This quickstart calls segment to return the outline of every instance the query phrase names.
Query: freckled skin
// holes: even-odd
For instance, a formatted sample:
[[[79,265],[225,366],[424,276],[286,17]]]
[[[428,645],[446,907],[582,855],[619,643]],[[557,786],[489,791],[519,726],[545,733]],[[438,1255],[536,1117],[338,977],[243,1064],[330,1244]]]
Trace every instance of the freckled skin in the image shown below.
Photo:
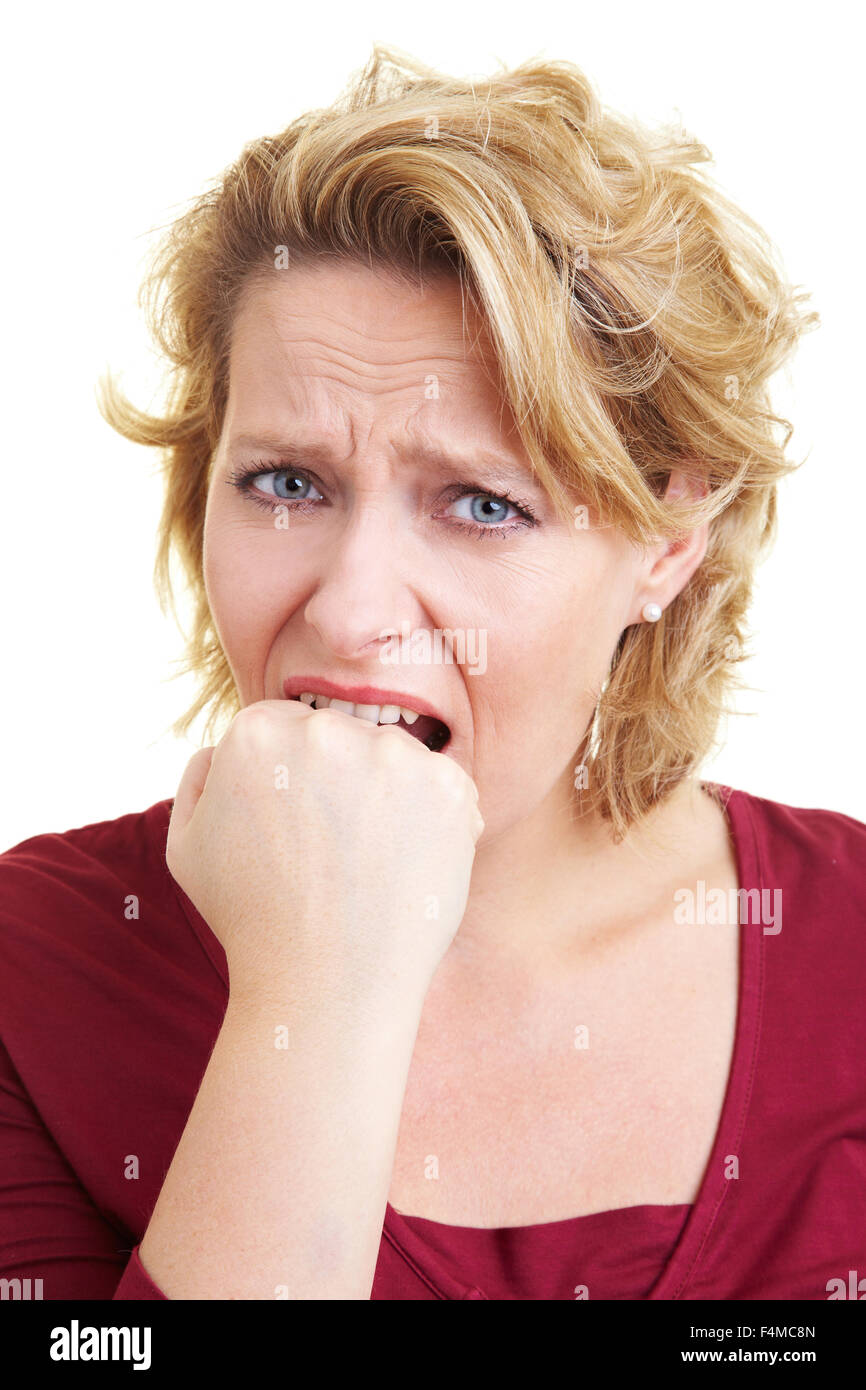
[[[706,547],[705,527],[673,552],[665,543],[641,552],[610,526],[578,530],[560,519],[537,483],[496,384],[495,360],[483,321],[462,300],[458,281],[427,275],[421,290],[359,265],[342,264],[282,271],[248,289],[234,324],[226,418],[213,463],[205,525],[205,579],[214,619],[243,703],[281,697],[283,679],[300,671],[417,692],[444,713],[453,735],[443,756],[456,758],[476,782],[486,829],[478,845],[469,904],[453,950],[475,941],[480,952],[507,939],[524,955],[566,947],[575,928],[563,919],[562,903],[582,901],[587,922],[614,912],[618,895],[629,897],[646,868],[610,844],[606,830],[589,817],[574,819],[572,784],[575,761],[617,640],[649,600],[667,606],[700,562]],[[338,463],[315,462],[314,508],[293,514],[281,530],[270,513],[225,482],[230,469],[262,457],[250,448],[230,455],[231,442],[242,434],[298,434],[332,445]],[[530,501],[539,521],[501,538],[475,538],[464,527],[478,523],[492,470],[482,466],[442,477],[405,453],[413,439],[451,449],[488,448],[508,453],[526,469],[522,485],[503,489]],[[486,671],[478,675],[457,664],[387,665],[378,660],[382,631],[414,628],[486,631]],[[690,810],[694,790],[687,784],[665,814],[686,835],[707,828]],[[448,486],[467,477],[480,482],[480,498],[447,496]],[[510,506],[484,524],[506,531],[520,515]]]

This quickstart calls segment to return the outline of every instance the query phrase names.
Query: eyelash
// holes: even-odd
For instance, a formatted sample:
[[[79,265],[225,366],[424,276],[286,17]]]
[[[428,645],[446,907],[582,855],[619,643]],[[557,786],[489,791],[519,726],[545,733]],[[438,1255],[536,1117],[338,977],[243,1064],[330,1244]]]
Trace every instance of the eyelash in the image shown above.
[[[315,487],[316,485],[304,471],[293,467],[275,465],[262,461],[233,470],[226,480],[246,497],[272,514],[285,507],[289,510],[303,510],[308,505],[317,506],[313,499],[280,499],[273,502],[252,485],[255,478],[281,473],[299,478]],[[509,537],[517,531],[537,524],[537,517],[528,502],[514,498],[506,493],[498,494],[487,492],[476,484],[467,481],[453,484],[449,490],[451,502],[468,495],[478,495],[513,506],[522,516],[522,520],[513,519],[508,523],[486,526],[479,523],[458,521],[460,528],[467,534],[483,539],[493,536],[501,539]]]

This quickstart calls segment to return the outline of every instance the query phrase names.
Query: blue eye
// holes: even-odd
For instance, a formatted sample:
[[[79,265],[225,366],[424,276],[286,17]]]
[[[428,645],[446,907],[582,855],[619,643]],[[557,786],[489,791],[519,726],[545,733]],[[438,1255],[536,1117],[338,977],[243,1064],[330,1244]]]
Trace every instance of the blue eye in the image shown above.
[[[304,472],[293,468],[280,468],[257,463],[233,470],[227,481],[255,504],[265,507],[272,514],[284,509],[306,512],[324,499]],[[484,490],[474,483],[466,482],[452,485],[448,490],[452,503],[470,497],[470,517],[463,521],[459,529],[478,538],[497,537],[504,540],[517,531],[537,524],[537,519],[529,504],[513,499],[506,494],[494,494]],[[315,490],[317,498],[299,492],[297,487]],[[517,517],[506,517],[509,507],[517,513]]]
[[[493,522],[506,520],[507,508],[515,506],[508,499],[481,492],[474,491],[461,493],[454,501],[460,501],[470,498],[470,518],[476,522]],[[476,509],[476,502],[480,498],[480,504]]]
[[[257,481],[271,483],[271,488],[255,486],[255,491],[274,498],[279,501],[305,501],[311,500],[307,495],[299,496],[297,492],[292,490],[292,484],[299,483],[303,487],[313,488],[313,484],[302,475],[294,471],[284,469],[246,475],[251,485]]]

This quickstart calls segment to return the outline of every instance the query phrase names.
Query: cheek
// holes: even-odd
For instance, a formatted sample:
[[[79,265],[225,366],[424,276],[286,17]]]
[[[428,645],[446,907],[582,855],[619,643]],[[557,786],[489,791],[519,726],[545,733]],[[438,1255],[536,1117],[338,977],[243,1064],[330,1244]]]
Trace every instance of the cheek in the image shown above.
[[[578,594],[560,591],[553,602],[489,632],[487,673],[473,690],[473,678],[466,681],[474,713],[476,773],[491,796],[532,801],[543,794],[572,764],[590,724],[620,629],[616,601],[599,600],[596,587]]]
[[[576,702],[562,702],[563,707],[558,714],[552,700],[541,712],[534,698],[528,711],[513,717],[493,717],[487,727],[477,727],[469,771],[478,786],[482,812],[489,830],[496,831],[521,818],[543,802],[565,778],[572,784],[578,767],[580,743],[592,717],[593,703],[587,702],[583,720]]]
[[[221,640],[230,659],[241,648],[253,647],[276,621],[284,621],[292,599],[285,566],[285,551],[281,564],[278,544],[264,545],[260,531],[254,533],[236,525],[222,525],[216,517],[205,526],[203,552],[203,576],[211,613]]]

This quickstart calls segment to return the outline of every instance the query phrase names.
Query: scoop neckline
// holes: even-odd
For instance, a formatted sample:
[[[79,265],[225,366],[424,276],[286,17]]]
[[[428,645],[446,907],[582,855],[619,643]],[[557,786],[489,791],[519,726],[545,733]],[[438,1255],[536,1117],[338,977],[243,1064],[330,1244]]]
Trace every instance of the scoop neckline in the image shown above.
[[[483,1234],[492,1239],[506,1232],[511,1240],[520,1240],[520,1234],[558,1233],[580,1229],[581,1225],[643,1212],[688,1213],[674,1247],[645,1299],[650,1300],[675,1300],[681,1297],[694,1274],[732,1182],[724,1176],[724,1159],[740,1152],[753,1083],[759,1038],[764,976],[764,935],[753,923],[741,922],[739,936],[739,991],[734,1043],[726,1088],[712,1147],[697,1196],[692,1204],[638,1204],[543,1223],[497,1228],[458,1226],[400,1213],[387,1202],[382,1235],[436,1296],[448,1300],[487,1299],[488,1295],[479,1286],[457,1279],[412,1223],[418,1222],[444,1232]],[[716,798],[726,817],[737,864],[739,889],[764,889],[764,872],[753,821],[749,794],[720,783],[702,781],[700,785]]]

